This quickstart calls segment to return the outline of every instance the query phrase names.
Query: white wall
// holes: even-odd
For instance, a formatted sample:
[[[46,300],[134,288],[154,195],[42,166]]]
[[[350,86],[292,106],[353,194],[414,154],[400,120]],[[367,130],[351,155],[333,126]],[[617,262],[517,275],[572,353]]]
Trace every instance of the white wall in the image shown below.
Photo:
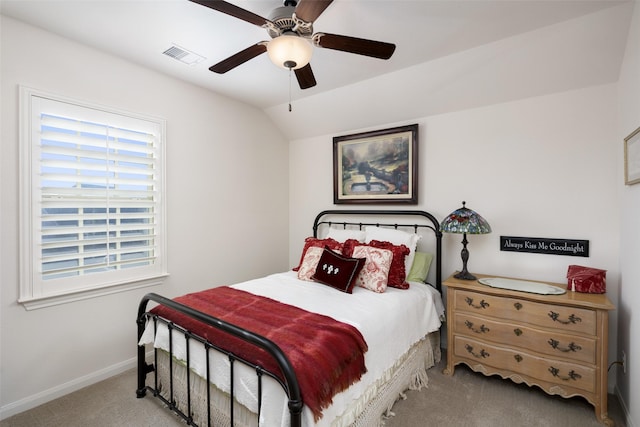
[[[616,181],[619,191],[621,203],[621,247],[620,251],[621,273],[621,281],[619,311],[619,329],[618,334],[619,350],[618,359],[621,359],[622,352],[626,352],[627,374],[623,373],[621,369],[617,369],[617,385],[619,393],[629,414],[628,427],[640,426],[640,342],[638,331],[640,331],[640,317],[633,315],[640,301],[640,267],[638,253],[638,242],[640,234],[640,184],[624,187],[623,150],[623,139],[640,126],[640,4],[636,2],[632,18],[632,25],[629,33],[625,58],[623,63],[618,87],[619,99],[619,116],[618,137],[614,143],[616,153],[620,166]]]
[[[452,113],[419,118],[401,123],[380,123],[380,129],[402,124],[418,123],[420,136],[419,159],[419,204],[414,207],[432,212],[440,220],[467,200],[467,207],[478,211],[491,225],[494,233],[484,236],[469,236],[469,271],[564,283],[568,264],[578,264],[607,269],[608,297],[617,305],[619,290],[619,202],[615,191],[619,181],[617,165],[619,152],[611,146],[618,142],[616,127],[616,85],[610,84]],[[298,261],[304,238],[310,234],[310,222],[318,211],[333,208],[332,135],[295,140],[290,143],[290,264]],[[555,238],[585,239],[590,241],[590,258],[504,252],[499,250],[500,235]],[[460,235],[444,235],[443,277],[461,268]],[[616,360],[616,316],[614,311],[610,317],[609,360]],[[610,389],[614,387],[615,375],[610,375]]]
[[[287,195],[288,171],[288,145],[281,133],[261,111],[156,73],[2,16],[1,27],[1,112],[0,260],[0,414],[3,418],[133,366],[137,305],[141,296],[150,291],[172,296],[215,285],[231,283],[287,268],[288,222]],[[18,294],[18,84],[86,101],[165,118],[167,122],[168,250],[170,276],[163,285],[28,312],[16,302]]]

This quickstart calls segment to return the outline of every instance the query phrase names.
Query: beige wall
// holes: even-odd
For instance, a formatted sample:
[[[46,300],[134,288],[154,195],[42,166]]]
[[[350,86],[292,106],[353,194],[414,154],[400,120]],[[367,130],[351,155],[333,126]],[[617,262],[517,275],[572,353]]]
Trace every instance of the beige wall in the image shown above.
[[[0,414],[3,418],[133,366],[135,351],[135,316],[140,296],[152,291],[171,296],[217,285],[231,283],[287,268],[288,145],[281,133],[261,111],[151,71],[7,18],[1,17],[1,167],[0,320]],[[166,156],[169,277],[161,286],[120,293],[28,312],[16,302],[18,293],[18,84],[89,102],[165,118],[167,122]]]

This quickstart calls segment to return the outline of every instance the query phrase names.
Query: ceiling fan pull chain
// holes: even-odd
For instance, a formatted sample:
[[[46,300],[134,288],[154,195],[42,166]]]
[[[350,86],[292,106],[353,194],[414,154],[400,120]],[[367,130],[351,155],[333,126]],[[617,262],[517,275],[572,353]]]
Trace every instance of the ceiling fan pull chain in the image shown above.
[[[291,80],[292,68],[289,68],[289,103],[288,108],[290,113],[292,111],[291,100]]]

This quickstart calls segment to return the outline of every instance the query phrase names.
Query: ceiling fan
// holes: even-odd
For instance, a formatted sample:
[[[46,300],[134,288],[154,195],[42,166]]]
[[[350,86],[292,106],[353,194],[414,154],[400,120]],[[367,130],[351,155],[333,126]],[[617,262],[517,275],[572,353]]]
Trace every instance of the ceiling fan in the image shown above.
[[[267,19],[228,2],[220,0],[189,0],[196,3],[266,29],[271,39],[270,41],[261,41],[225,59],[209,68],[213,72],[223,74],[252,59],[266,52],[275,65],[294,71],[300,88],[305,89],[315,86],[316,81],[309,62],[314,46],[388,60],[395,50],[395,44],[321,32],[313,33],[313,23],[334,0],[284,0],[284,6],[274,9]]]

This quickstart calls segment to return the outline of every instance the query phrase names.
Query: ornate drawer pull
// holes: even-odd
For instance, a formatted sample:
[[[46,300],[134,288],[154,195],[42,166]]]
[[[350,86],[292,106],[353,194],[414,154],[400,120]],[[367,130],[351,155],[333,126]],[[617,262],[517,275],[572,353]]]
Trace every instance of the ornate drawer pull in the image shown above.
[[[582,378],[580,374],[577,373],[573,370],[569,371],[568,376],[564,377],[560,376],[559,373],[559,369],[552,366],[550,367],[549,368],[549,372],[555,377],[559,378],[564,381],[575,380]]]
[[[519,363],[523,360],[523,357],[521,355],[517,354],[515,355],[514,356],[515,360]]]
[[[474,350],[472,346],[468,344],[466,344],[465,347],[468,352],[472,355],[477,358],[485,358],[490,356],[490,354],[483,349],[481,350],[479,354],[475,353],[474,353],[473,349]]]
[[[513,304],[515,305],[514,306],[516,309],[517,310],[523,309],[521,308],[523,307],[521,303],[517,302]]]
[[[582,350],[581,346],[576,344],[573,342],[569,343],[567,347],[562,349],[559,345],[559,341],[555,340],[551,338],[550,340],[549,338],[548,344],[554,349],[558,350],[562,352],[574,352]]]
[[[467,327],[467,328],[476,333],[486,333],[490,331],[491,330],[484,325],[484,324],[479,327],[480,328],[475,329],[473,323],[467,320],[466,319],[465,324]]]
[[[480,301],[480,302],[478,305],[474,305],[473,303],[473,299],[469,297],[466,297],[465,300],[468,305],[474,308],[481,309],[487,308],[491,305],[484,300],[484,299]]]
[[[515,330],[514,328],[514,333],[517,337],[518,336],[522,335],[523,331],[521,329],[517,328]]]
[[[583,320],[575,315],[576,314],[571,314],[566,321],[562,320],[559,319],[559,313],[553,312],[555,311],[550,311],[548,314],[551,319],[562,324],[574,324],[578,323],[582,321]]]

